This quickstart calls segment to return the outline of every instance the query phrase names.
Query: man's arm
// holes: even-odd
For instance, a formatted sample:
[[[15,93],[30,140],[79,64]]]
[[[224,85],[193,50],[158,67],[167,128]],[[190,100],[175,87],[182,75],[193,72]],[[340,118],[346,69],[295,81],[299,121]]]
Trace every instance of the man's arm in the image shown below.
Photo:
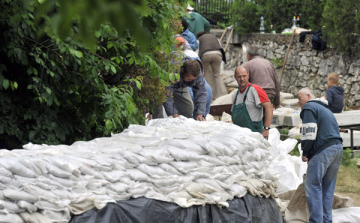
[[[197,111],[195,111],[197,115],[205,116],[203,115],[205,115],[207,96],[207,92],[205,84],[205,79],[203,75],[200,75],[196,80],[196,82],[194,86],[193,85],[194,103],[196,106]]]
[[[263,102],[265,103],[261,103],[261,104],[265,110],[265,117],[264,126],[270,127],[273,117],[273,107],[271,103],[272,102]],[[265,139],[268,139],[269,134],[269,130],[264,129],[262,132],[262,136],[263,135]]]
[[[173,98],[174,84],[168,85],[170,86],[165,87],[166,95],[166,100],[163,104],[165,111],[167,115],[168,116],[179,117],[178,112],[175,107]]]
[[[318,129],[317,125],[317,121],[315,117],[313,112],[305,109],[301,113],[301,118],[303,123],[301,129],[300,128],[301,136],[301,147],[303,151],[302,158],[303,162],[307,161],[307,158],[313,149],[313,146],[315,142],[317,134],[317,129]]]

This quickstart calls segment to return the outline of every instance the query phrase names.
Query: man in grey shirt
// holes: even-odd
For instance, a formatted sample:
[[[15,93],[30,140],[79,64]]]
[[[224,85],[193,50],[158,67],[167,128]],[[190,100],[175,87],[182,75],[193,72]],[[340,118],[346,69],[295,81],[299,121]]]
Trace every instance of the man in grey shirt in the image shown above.
[[[271,102],[275,108],[279,107],[280,103],[280,86],[278,78],[272,63],[265,59],[259,57],[258,47],[250,45],[246,48],[248,63],[247,61],[244,65],[249,72],[249,82],[255,84],[259,86],[265,90]]]

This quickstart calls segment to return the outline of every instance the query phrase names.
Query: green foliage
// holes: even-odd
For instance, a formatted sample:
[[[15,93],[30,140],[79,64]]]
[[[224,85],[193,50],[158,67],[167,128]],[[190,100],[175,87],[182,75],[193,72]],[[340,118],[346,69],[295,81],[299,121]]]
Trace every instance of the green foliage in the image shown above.
[[[271,61],[275,67],[276,68],[282,67],[284,62],[284,59],[282,58],[278,59],[280,58],[273,58]]]
[[[146,1],[123,1],[117,2],[102,0],[96,2],[74,1],[2,0],[0,11],[0,39],[2,46],[0,53],[0,148],[18,148],[23,144],[30,142],[41,144],[70,144],[78,140],[87,140],[120,132],[130,124],[143,124],[145,109],[153,104],[160,104],[164,99],[164,88],[174,76],[173,71],[177,68],[169,62],[172,58],[173,30],[177,29],[175,22],[184,11],[175,1],[150,0]],[[146,39],[146,48],[139,44]],[[101,16],[105,16],[104,20],[97,21]],[[136,28],[139,24],[146,29]],[[131,17],[128,13],[134,13]],[[146,84],[151,82],[152,86]]]
[[[330,45],[337,48],[341,51],[349,54],[353,54],[357,50],[358,44],[358,35],[360,32],[360,11],[358,11],[360,5],[360,1],[344,0],[327,0],[324,8],[322,24],[324,25],[324,33],[329,46]],[[357,35],[354,35],[355,32]]]
[[[319,29],[322,16],[322,13],[325,1],[317,0],[304,0],[300,1],[294,0],[260,0],[256,1],[236,0],[233,6],[232,12],[233,16],[233,24],[237,23],[236,31],[241,34],[259,32],[261,14],[264,16],[264,20],[265,32],[270,33],[270,26],[273,25],[273,29],[278,33],[280,33],[286,28],[291,28],[293,16],[300,16],[301,27],[304,28],[315,30]]]
[[[301,156],[300,151],[299,153],[298,146],[300,144],[297,144],[293,150],[288,153],[292,156]]]
[[[347,149],[343,150],[343,154],[342,161],[341,165],[348,167],[352,167],[357,168],[357,161],[353,158],[353,154],[351,149],[349,148],[345,148]]]

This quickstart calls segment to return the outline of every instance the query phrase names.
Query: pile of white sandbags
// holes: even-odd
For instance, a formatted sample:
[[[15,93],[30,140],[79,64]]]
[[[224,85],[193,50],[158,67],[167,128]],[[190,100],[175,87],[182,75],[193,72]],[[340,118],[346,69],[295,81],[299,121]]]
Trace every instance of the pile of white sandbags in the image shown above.
[[[0,150],[0,222],[68,222],[72,214],[80,214],[94,207],[101,209],[109,202],[144,196],[148,198],[170,202],[174,202],[183,207],[195,205],[212,204],[227,207],[227,200],[244,196],[248,191],[255,195],[265,197],[274,196],[276,187],[273,182],[279,179],[279,174],[269,168],[269,164],[274,160],[273,156],[281,148],[271,144],[259,134],[232,124],[217,121],[201,122],[182,117],[153,120],[149,121],[148,126],[132,125],[122,133],[89,141],[78,141],[70,146],[64,145],[53,146],[26,144],[22,150]]]

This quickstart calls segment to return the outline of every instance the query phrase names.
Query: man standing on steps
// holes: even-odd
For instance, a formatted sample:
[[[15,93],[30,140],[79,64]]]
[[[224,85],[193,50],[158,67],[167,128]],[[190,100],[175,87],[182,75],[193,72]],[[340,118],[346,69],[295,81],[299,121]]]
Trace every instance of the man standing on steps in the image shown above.
[[[232,122],[237,125],[241,127],[246,127],[250,129],[254,132],[258,132],[262,134],[266,140],[268,139],[270,126],[273,116],[273,108],[266,93],[262,88],[257,85],[253,84],[249,82],[249,74],[245,66],[240,66],[235,69],[235,73],[234,75],[237,82],[238,82],[239,88],[238,92],[234,96],[232,110]],[[263,113],[265,113],[265,120],[263,123]],[[265,112],[262,112],[264,108]]]
[[[265,90],[271,102],[275,108],[278,108],[280,104],[280,86],[278,78],[276,72],[272,63],[265,59],[259,57],[258,47],[252,45],[247,47],[246,51],[247,53],[247,61],[244,65],[249,72],[249,82],[255,84],[256,84]]]
[[[314,91],[310,88],[304,88],[299,91],[298,98],[300,106],[302,110],[300,114],[303,124],[300,130],[301,134],[302,162],[308,162],[308,166],[304,183],[306,198],[310,215],[309,223],[317,223],[321,222],[328,223],[332,222],[332,207],[337,175],[342,159],[343,152],[342,139],[339,133],[339,127],[335,117],[328,107],[326,100],[316,99]]]
[[[197,33],[198,33],[202,31],[210,32],[210,24],[208,20],[198,13],[193,11],[195,9],[188,4],[186,11],[191,16],[189,17],[186,16],[184,17],[188,24],[188,30],[194,34],[196,37]]]

